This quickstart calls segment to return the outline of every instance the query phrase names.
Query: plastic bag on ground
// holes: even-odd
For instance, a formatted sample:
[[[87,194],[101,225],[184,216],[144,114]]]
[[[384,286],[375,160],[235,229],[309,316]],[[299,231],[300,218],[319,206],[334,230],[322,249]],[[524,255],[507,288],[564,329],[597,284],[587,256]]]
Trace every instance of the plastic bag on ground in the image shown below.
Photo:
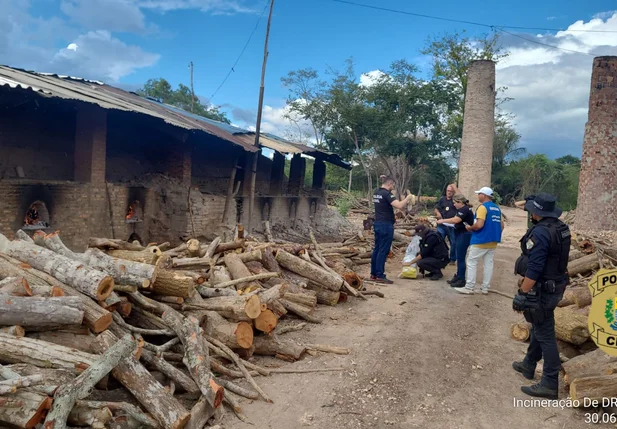
[[[405,255],[403,259],[403,263],[408,263],[412,261],[417,255],[420,251],[420,244],[421,238],[416,235],[412,239],[406,250]],[[416,269],[416,264],[413,264],[409,266]]]
[[[409,279],[416,279],[417,277],[417,269],[418,268],[409,266],[404,266],[401,273],[398,278]]]

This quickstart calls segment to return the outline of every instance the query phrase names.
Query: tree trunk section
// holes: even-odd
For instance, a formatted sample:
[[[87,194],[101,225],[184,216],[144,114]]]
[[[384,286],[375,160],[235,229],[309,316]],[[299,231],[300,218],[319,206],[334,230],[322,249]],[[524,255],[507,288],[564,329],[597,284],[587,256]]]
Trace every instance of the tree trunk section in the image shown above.
[[[118,250],[111,250],[107,251],[107,254],[115,258],[138,262],[146,264],[155,265],[158,259],[162,254],[161,250],[156,246],[152,246],[140,251]]]
[[[339,291],[335,291],[329,290],[324,288],[320,285],[313,282],[309,281],[307,288],[316,292],[317,302],[324,305],[334,306],[338,304],[340,297],[341,293]]]
[[[254,325],[256,329],[265,333],[269,333],[273,331],[276,327],[278,323],[278,317],[271,310],[267,309],[262,311],[260,315],[254,320]]]
[[[214,253],[223,253],[230,250],[241,249],[244,245],[244,239],[239,239],[241,240],[237,240],[230,242],[226,243],[222,243],[217,246]]]
[[[228,270],[225,266],[215,266],[212,271],[210,279],[210,284],[213,286],[217,286],[221,283],[229,282],[232,280],[230,274]]]
[[[608,375],[580,378],[576,379],[570,383],[570,397],[574,400],[579,400],[583,404],[584,399],[597,400],[601,402],[603,398],[612,398],[617,397],[617,374],[611,374],[613,375]]]
[[[34,297],[0,296],[0,325],[8,326],[13,325],[19,325],[26,328],[35,327],[56,327],[76,325],[81,325],[84,317],[83,304],[78,297],[56,297],[52,298]]]
[[[113,249],[118,250],[137,251],[141,251],[145,248],[136,242],[130,243],[123,240],[115,239],[101,238],[97,238],[91,237],[88,241],[88,248],[98,248],[104,250],[108,250]]]
[[[24,337],[25,335],[25,330],[23,327],[19,326],[10,326],[6,327],[0,328],[0,333],[4,333],[10,335],[12,335],[18,337]]]
[[[11,401],[17,401],[22,405],[18,407],[11,407],[4,405],[0,402],[0,422],[12,425],[21,428],[33,428],[37,425],[42,422],[45,412],[51,407],[52,401],[48,396],[22,390],[20,390],[15,393],[0,397],[0,401],[4,398]]]
[[[74,349],[89,353],[91,349],[91,345],[95,338],[94,336],[88,335],[82,335],[64,331],[49,331],[47,332],[32,332],[28,333],[27,337]]]
[[[605,375],[612,370],[617,369],[617,357],[609,355],[600,349],[597,349],[593,351],[582,355],[577,356],[562,364],[562,367],[564,371],[564,380],[567,385],[572,384],[575,380],[587,377]]]
[[[226,296],[206,299],[202,304],[194,305],[185,304],[185,308],[189,310],[208,310],[217,312],[228,320],[237,321],[250,321],[258,317],[261,313],[261,303],[259,297],[256,295],[243,296],[240,295],[236,296]]]
[[[157,356],[153,351],[142,349],[141,359],[150,367],[162,373],[173,382],[176,386],[189,393],[201,393],[199,388],[192,378],[185,374],[183,371],[171,364],[161,357]]]
[[[243,279],[244,278],[251,277],[251,273],[241,260],[239,256],[233,253],[225,254],[224,261],[226,266],[233,280]],[[255,289],[261,286],[257,283],[253,281],[251,282],[241,283],[236,286],[236,290],[245,289]]]
[[[579,314],[567,308],[561,308],[557,307],[554,312],[555,316],[555,332],[558,339],[577,345],[582,344],[589,339],[589,334],[587,321],[587,317],[581,314]]]
[[[337,292],[341,289],[343,281],[340,277],[335,276],[323,269],[311,263],[290,254],[282,250],[278,250],[276,257],[277,260],[281,266],[299,275],[309,279],[321,285],[326,289]]]
[[[272,247],[268,247],[263,250],[262,255],[262,261],[261,261],[263,265],[268,271],[273,272],[282,273],[282,270],[275,258],[274,254],[271,248]]]
[[[13,241],[8,243],[6,251],[8,255],[28,264],[34,268],[42,271],[52,276],[61,282],[65,283],[73,287],[79,291],[99,301],[103,301],[110,295],[113,290],[114,282],[111,276],[107,275],[102,272],[95,269],[84,266],[83,264],[60,255],[52,251],[21,241]]]
[[[522,322],[515,323],[511,325],[511,338],[515,340],[523,342],[527,341],[530,337],[531,331],[531,324],[525,321],[520,321]]]
[[[285,293],[285,299],[292,302],[311,308],[315,308],[318,302],[318,299],[316,295],[312,295],[301,293]]]
[[[159,423],[164,429],[180,429],[184,427],[190,416],[189,412],[144,368],[134,356],[130,356],[123,359],[112,371],[113,376],[124,386],[128,389],[139,402]],[[108,349],[119,340],[109,332],[103,332],[93,344],[93,352],[102,353]]]
[[[253,329],[250,323],[244,322],[230,322],[225,319],[216,312],[212,311],[208,311],[206,317],[207,317],[204,329],[205,333],[209,336],[217,339],[232,349],[239,349],[237,348],[247,349],[251,348],[254,340]]]
[[[194,279],[181,273],[170,270],[159,270],[155,281],[152,288],[152,292],[158,295],[173,296],[186,298],[192,296],[195,292],[195,284]]]
[[[575,260],[569,262],[567,268],[570,277],[576,277],[580,274],[585,275],[599,268],[599,260],[598,255],[594,253]]]
[[[281,341],[273,335],[264,335],[255,338],[254,345],[255,343],[255,354],[269,356],[274,356],[280,359],[292,362],[299,360],[306,350],[304,347],[294,343]]]

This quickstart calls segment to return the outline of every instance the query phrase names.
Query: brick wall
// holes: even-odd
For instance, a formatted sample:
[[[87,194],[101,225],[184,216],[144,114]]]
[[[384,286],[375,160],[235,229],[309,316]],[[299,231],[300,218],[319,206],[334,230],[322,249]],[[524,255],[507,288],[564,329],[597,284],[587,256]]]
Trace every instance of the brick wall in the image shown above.
[[[586,125],[581,163],[581,168],[575,225],[578,230],[617,230],[617,216],[615,216],[615,199],[617,192],[617,56],[609,57],[595,57],[593,64],[589,104],[588,121]]]
[[[468,70],[468,84],[466,94],[462,142],[459,163],[459,178],[458,185],[459,189],[473,204],[477,205],[477,195],[473,192],[484,186],[491,186],[492,159],[494,131],[495,85],[495,62],[487,60],[473,61]]]

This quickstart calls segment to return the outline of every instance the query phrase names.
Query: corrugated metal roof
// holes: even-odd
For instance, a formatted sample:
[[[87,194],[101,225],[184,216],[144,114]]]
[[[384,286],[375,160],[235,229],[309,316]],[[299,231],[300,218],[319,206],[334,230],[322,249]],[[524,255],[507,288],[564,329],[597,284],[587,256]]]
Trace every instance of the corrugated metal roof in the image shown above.
[[[32,72],[0,65],[0,86],[8,86],[14,89],[22,89],[37,92],[44,96],[75,100],[95,104],[103,108],[134,112],[147,115],[161,119],[169,124],[190,130],[200,130],[242,147],[247,151],[254,152],[258,150],[254,145],[255,133],[238,127],[199,116],[173,106],[107,85],[101,82],[79,78],[45,73]],[[294,143],[268,133],[261,133],[260,140],[260,145],[278,152],[288,154],[302,153],[323,159],[328,162],[349,169],[351,165],[335,154],[330,154],[302,144]]]
[[[215,136],[240,146],[253,153],[258,149],[252,144],[248,145],[223,128],[205,121],[201,118],[181,110],[114,87],[97,82],[73,78],[64,78],[58,76],[25,71],[4,66],[0,66],[0,85],[7,85],[12,88],[28,89],[40,93],[44,96],[48,96],[75,100],[95,104],[103,108],[140,113],[161,119],[169,124],[191,130],[199,130]]]

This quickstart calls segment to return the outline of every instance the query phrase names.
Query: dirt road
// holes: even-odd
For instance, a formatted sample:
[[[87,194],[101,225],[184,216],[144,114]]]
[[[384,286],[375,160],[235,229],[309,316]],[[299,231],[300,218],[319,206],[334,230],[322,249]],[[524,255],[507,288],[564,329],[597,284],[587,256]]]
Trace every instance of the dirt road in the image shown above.
[[[242,423],[229,414],[223,423],[229,429],[261,428],[462,428],[585,428],[584,413],[576,410],[555,408],[523,408],[514,406],[515,399],[530,399],[520,391],[520,386],[530,383],[511,369],[511,361],[522,359],[527,345],[509,339],[509,326],[522,317],[511,311],[511,300],[495,294],[466,296],[458,294],[444,281],[414,280],[397,280],[394,285],[379,288],[386,296],[385,300],[373,296],[366,302],[351,300],[334,308],[319,307],[317,314],[327,322],[296,333],[285,334],[285,338],[307,343],[321,343],[350,348],[353,353],[345,356],[326,354],[306,358],[293,364],[282,364],[287,368],[345,367],[343,372],[312,374],[278,374],[270,378],[258,378],[259,383],[274,400],[274,404],[244,401],[242,408],[255,427]],[[518,251],[518,240],[525,230],[524,211],[505,210],[509,220],[503,242],[496,254],[493,289],[514,294],[516,282],[512,270]],[[387,264],[389,277],[395,278],[401,266],[395,262]],[[281,365],[281,361],[260,359],[266,365]],[[454,267],[447,267],[446,274],[448,278],[454,274]],[[567,398],[565,390],[559,397]]]

